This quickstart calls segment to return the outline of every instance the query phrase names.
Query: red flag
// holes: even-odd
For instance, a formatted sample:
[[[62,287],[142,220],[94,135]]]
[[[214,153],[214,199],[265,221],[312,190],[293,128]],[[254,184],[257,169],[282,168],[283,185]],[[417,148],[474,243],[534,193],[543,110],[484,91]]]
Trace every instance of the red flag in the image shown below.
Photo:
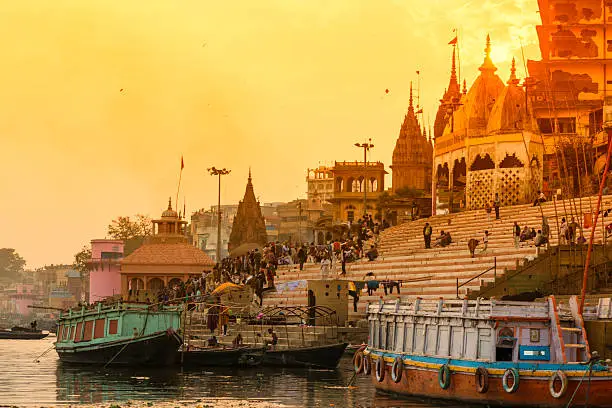
[[[183,156],[181,156],[181,171],[184,167],[184,165]]]
[[[458,37],[456,36],[447,44],[452,45],[456,45],[458,41]]]

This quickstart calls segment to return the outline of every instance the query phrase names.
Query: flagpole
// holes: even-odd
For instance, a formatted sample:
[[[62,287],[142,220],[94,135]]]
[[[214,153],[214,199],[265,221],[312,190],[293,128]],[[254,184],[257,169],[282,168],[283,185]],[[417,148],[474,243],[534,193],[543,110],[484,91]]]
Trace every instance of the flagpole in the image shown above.
[[[181,158],[181,166],[179,176],[179,178],[177,190],[175,202],[175,205],[178,211],[178,206],[179,206],[178,202],[178,198],[180,187],[182,175],[182,171],[184,167],[184,163],[182,155]]]
[[[460,56],[459,37],[459,29],[455,29],[456,31],[457,40],[456,47],[457,51],[458,69],[458,81],[459,87],[461,90],[461,69]]]

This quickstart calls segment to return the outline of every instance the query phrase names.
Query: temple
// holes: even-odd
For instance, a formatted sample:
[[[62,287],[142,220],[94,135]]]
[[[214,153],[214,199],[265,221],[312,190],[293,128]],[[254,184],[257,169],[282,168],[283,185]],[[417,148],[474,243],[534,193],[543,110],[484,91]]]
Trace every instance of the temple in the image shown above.
[[[446,113],[444,118],[437,118],[438,126],[444,123],[443,133],[436,138],[434,155],[435,181],[438,208],[448,208],[451,212],[462,209],[479,209],[492,202],[497,192],[503,205],[514,205],[532,201],[542,186],[542,142],[534,117],[531,104],[527,99],[516,75],[515,63],[513,63],[510,77],[505,85],[496,73],[497,69],[490,57],[491,45],[489,36],[487,36],[484,61],[479,68],[480,74],[470,88],[459,96],[450,96],[450,102],[446,101],[449,91],[445,92],[442,102]],[[453,59],[453,71],[451,75],[451,83],[454,95],[458,85],[455,76]]]
[[[421,130],[421,127],[416,116],[413,104],[412,85],[411,83],[410,91],[409,106],[400,129],[400,133],[393,152],[391,170],[392,168],[392,190],[395,194],[398,190],[408,188],[412,190],[419,190],[425,192],[430,192],[431,188],[432,163],[433,149],[431,143],[427,140],[426,132]]]
[[[162,214],[160,219],[153,220],[153,232],[143,245],[121,260],[121,292],[124,300],[154,301],[158,292],[164,288],[185,282],[191,276],[200,276],[204,273],[211,271],[214,263],[203,251],[189,244],[185,229],[187,222],[180,217],[177,212],[173,210],[169,199],[168,207]]]
[[[260,204],[256,199],[252,182],[251,171],[249,170],[248,180],[243,200],[239,202],[237,213],[233,221],[229,242],[229,247],[230,251],[246,243],[255,243],[264,246],[268,241],[265,222],[261,209]]]

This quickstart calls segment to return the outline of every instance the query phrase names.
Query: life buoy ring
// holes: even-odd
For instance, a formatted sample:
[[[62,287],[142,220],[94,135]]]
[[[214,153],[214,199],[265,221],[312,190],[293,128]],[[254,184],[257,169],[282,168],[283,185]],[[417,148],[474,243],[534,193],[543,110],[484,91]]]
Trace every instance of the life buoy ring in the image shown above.
[[[565,393],[567,389],[568,383],[567,375],[562,371],[558,370],[550,377],[549,382],[549,390],[552,397],[556,399],[561,398]],[[561,388],[558,390],[555,389],[555,384],[558,379],[561,383]]]
[[[449,368],[447,364],[445,364],[440,367],[438,375],[438,379],[440,387],[445,390],[449,388],[451,381],[451,373]]]
[[[488,372],[486,368],[481,366],[476,369],[475,375],[476,383],[476,389],[478,393],[485,393],[488,391],[489,381],[489,376]]]
[[[391,376],[392,380],[396,383],[399,383],[401,380],[403,372],[403,362],[400,356],[396,357],[392,366],[391,372]]]
[[[363,372],[364,366],[364,356],[362,351],[359,351],[355,353],[353,360],[354,369],[357,374],[359,374]]]
[[[385,374],[385,365],[386,365],[382,356],[376,360],[376,365],[375,370],[376,378],[378,382],[382,382],[384,380]]]
[[[504,373],[502,379],[502,383],[504,390],[508,393],[514,393],[518,389],[519,385],[519,371],[515,368],[508,368]],[[511,376],[512,378],[512,386],[508,386],[508,381]]]
[[[363,362],[363,370],[364,374],[369,375],[371,371],[371,360],[369,355],[364,355]]]

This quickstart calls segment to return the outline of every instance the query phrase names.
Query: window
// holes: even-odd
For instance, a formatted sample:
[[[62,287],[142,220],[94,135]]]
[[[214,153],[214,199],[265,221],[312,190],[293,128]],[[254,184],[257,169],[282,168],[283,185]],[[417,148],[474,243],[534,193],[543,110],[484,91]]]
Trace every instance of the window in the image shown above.
[[[572,117],[565,117],[563,118],[558,118],[557,120],[558,128],[558,132],[561,133],[576,133],[576,118]]]
[[[552,118],[539,118],[541,119],[537,119],[538,126],[542,134],[552,134],[554,130]]]
[[[76,342],[80,342],[82,337],[82,327],[83,323],[81,322],[80,322],[76,324],[75,335],[74,341]]]
[[[118,320],[116,319],[112,319],[114,320],[109,320],[109,324],[108,333],[109,335],[113,334],[117,334]]]
[[[105,319],[96,319],[95,321],[94,334],[94,338],[100,338],[104,337]]]
[[[94,322],[95,321],[91,320],[85,322],[85,323],[82,341],[90,341],[92,338],[92,334]]]

